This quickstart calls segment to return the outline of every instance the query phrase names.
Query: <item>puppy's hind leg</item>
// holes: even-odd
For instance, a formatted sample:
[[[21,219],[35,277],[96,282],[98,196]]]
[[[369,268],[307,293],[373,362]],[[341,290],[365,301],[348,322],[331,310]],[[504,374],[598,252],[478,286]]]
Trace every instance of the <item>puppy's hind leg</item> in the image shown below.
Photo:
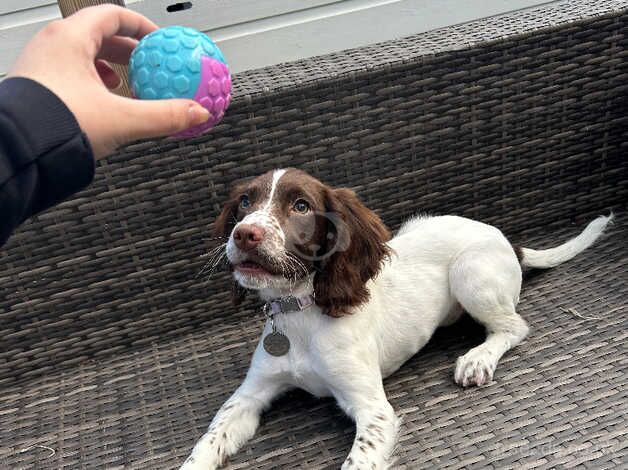
[[[493,241],[480,243],[467,248],[458,255],[450,267],[449,277],[452,294],[469,314],[487,329],[487,337],[485,342],[471,349],[464,355],[458,358],[455,369],[455,382],[464,387],[475,385],[483,385],[491,381],[498,362],[504,353],[521,342],[526,336],[529,330],[526,322],[515,310],[519,297],[522,279],[521,269],[515,254],[511,247],[504,243],[497,243]]]

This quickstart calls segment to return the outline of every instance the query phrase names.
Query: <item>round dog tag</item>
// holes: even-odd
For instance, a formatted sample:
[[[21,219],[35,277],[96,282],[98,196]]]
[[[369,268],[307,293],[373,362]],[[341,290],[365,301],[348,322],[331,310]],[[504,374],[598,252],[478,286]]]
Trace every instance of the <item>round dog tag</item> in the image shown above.
[[[263,343],[264,348],[270,355],[277,356],[283,356],[289,351],[290,347],[290,342],[286,335],[282,333],[278,332],[272,332],[265,337]]]

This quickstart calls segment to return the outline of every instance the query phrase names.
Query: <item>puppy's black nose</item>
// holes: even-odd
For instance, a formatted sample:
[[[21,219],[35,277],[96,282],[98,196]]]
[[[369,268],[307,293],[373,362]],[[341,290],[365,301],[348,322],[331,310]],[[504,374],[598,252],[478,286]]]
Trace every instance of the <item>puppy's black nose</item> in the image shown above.
[[[234,241],[238,248],[244,251],[250,251],[260,244],[265,234],[264,228],[254,225],[244,224],[240,224],[235,231],[233,235]]]

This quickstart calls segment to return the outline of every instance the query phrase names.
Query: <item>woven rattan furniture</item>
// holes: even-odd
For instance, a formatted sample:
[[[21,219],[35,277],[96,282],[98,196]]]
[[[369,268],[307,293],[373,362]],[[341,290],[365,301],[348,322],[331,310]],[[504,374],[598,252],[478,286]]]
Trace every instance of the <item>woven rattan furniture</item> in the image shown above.
[[[454,359],[482,340],[482,331],[469,320],[439,332],[430,345],[384,383],[391,402],[404,421],[395,468],[627,468],[628,370],[626,283],[628,168],[628,1],[572,1],[553,4],[357,50],[236,75],[234,101],[223,123],[207,136],[181,141],[166,140],[133,144],[99,165],[95,183],[83,193],[25,224],[0,253],[0,469],[173,468],[180,464],[219,406],[243,378],[263,320],[253,299],[237,309],[230,304],[225,272],[206,279],[196,277],[212,247],[212,223],[232,181],[276,167],[299,166],[331,184],[351,186],[393,229],[415,212],[455,213],[498,225],[516,243],[537,247],[551,246],[577,233],[593,216],[615,210],[617,221],[597,244],[575,260],[549,271],[529,273],[518,309],[533,327],[529,338],[502,359],[492,385],[463,391],[452,383]],[[277,401],[256,435],[229,463],[230,469],[338,469],[350,447],[354,427],[332,402],[294,391]]]

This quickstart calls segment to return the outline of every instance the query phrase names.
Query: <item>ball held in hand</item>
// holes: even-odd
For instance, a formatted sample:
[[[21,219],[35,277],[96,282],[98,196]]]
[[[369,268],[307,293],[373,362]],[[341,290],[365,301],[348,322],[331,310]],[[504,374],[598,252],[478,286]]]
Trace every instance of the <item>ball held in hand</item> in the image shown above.
[[[186,98],[195,100],[211,113],[207,122],[181,132],[176,136],[189,137],[198,135],[207,131],[222,119],[231,99],[231,78],[225,59],[216,44],[206,35],[194,29],[180,26],[169,26],[157,30],[144,37],[133,51],[129,63],[129,79],[134,97],[141,99],[159,99]]]

